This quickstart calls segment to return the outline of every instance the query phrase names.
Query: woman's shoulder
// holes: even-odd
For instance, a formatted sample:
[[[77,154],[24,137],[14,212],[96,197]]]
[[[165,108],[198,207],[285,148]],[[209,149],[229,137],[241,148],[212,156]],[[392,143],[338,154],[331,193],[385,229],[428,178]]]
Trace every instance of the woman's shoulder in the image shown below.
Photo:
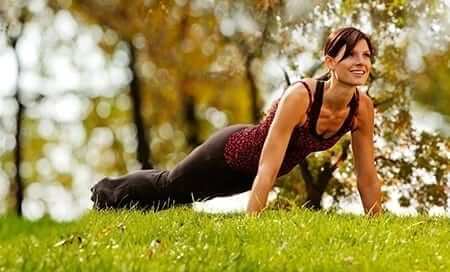
[[[317,81],[317,79],[311,78],[304,78],[300,80],[302,81],[308,85],[308,87],[312,90],[310,91],[314,91]]]
[[[372,99],[365,91],[358,89],[357,90],[358,94],[357,92],[358,111],[362,111],[366,110],[370,112],[373,112],[374,108],[374,104]]]
[[[312,98],[314,95],[313,91],[314,93],[316,82],[316,80],[312,78],[304,78],[302,79],[297,81],[291,84],[288,88],[283,96],[287,99],[289,96],[289,98],[296,97],[293,99],[302,99],[300,100],[308,99]]]
[[[278,112],[278,111],[286,113],[285,115],[290,117],[294,116],[298,116],[298,124],[304,123],[305,118],[311,107],[314,94],[313,96],[310,89],[315,87],[314,79],[302,79],[303,83],[299,81],[295,82],[289,86],[281,97],[276,102],[276,107],[274,107],[274,112]]]
[[[354,131],[358,129],[362,124],[368,123],[372,125],[373,124],[374,112],[374,104],[371,97],[364,91],[359,89],[357,89],[358,93],[358,101],[357,108],[355,114],[356,119],[352,127],[352,131]]]

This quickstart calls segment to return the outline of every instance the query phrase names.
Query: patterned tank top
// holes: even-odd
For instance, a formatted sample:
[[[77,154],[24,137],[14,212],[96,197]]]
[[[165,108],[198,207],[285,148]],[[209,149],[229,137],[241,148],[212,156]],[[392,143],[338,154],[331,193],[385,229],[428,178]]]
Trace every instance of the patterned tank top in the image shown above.
[[[323,99],[324,85],[324,81],[317,81],[315,94],[311,105],[311,91],[306,83],[300,81],[307,89],[309,96],[309,105],[306,112],[307,116],[306,121],[302,124],[297,125],[292,132],[284,158],[278,173],[278,177],[288,173],[311,153],[328,149],[335,145],[344,134],[352,129],[355,115],[356,115],[359,101],[359,91],[357,90],[347,106],[350,106],[350,110],[344,122],[340,128],[333,136],[325,138],[317,133],[315,129],[318,119]],[[270,126],[274,118],[281,97],[273,102],[267,113],[257,125],[240,129],[229,136],[225,145],[224,152],[224,156],[227,163],[232,169],[252,175],[256,175],[258,167],[260,155]]]

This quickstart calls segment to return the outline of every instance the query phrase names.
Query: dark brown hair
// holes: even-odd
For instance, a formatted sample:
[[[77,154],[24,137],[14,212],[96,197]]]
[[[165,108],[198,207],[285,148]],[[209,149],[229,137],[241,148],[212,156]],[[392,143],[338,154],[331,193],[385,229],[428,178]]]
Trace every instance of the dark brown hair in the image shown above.
[[[370,52],[371,56],[371,60],[373,63],[375,54],[375,49],[372,44],[369,37],[364,33],[358,29],[351,27],[343,27],[331,32],[327,39],[323,51],[324,56],[328,55],[332,57],[336,57],[342,47],[346,46],[343,58],[339,62],[351,55],[352,51],[358,42],[363,39],[367,42]],[[328,72],[317,79],[321,80],[328,80],[332,75]]]

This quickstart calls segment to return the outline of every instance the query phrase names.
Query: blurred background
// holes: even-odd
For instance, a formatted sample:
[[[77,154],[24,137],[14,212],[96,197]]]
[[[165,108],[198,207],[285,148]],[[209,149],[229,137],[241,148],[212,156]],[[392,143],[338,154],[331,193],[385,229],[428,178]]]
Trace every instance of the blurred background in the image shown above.
[[[287,86],[283,70],[293,82],[303,77],[320,76],[323,72],[321,49],[329,32],[337,27],[353,25],[368,33],[378,49],[372,79],[363,89],[372,97],[376,108],[375,151],[378,174],[383,183],[384,208],[399,215],[421,213],[450,215],[450,140],[450,1],[362,1],[355,0],[325,1],[275,0],[178,0],[170,1],[142,0],[0,0],[0,215],[17,214],[33,220],[48,215],[59,221],[75,220],[92,207],[89,188],[103,176],[116,176],[140,169],[170,169],[212,133],[228,125],[239,123],[256,123],[264,117],[265,111]],[[352,162],[349,134],[330,150],[312,155],[281,180],[272,196],[274,208],[288,208],[294,205],[303,205],[315,209],[330,209],[339,212],[362,213]],[[246,194],[235,197],[194,204],[195,210],[216,211],[242,210],[246,204]]]

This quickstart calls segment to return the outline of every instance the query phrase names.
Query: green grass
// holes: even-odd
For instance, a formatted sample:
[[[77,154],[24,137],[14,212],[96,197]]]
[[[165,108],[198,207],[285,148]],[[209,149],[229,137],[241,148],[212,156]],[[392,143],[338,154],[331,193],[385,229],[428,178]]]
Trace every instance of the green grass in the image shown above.
[[[0,271],[285,271],[450,271],[450,219],[423,216],[415,217],[397,217],[390,214],[375,218],[310,211],[299,209],[288,211],[267,211],[257,218],[240,215],[215,215],[198,213],[186,208],[179,208],[157,213],[123,212],[91,212],[75,222],[62,224],[54,222],[47,218],[34,222],[8,217],[0,219]]]

